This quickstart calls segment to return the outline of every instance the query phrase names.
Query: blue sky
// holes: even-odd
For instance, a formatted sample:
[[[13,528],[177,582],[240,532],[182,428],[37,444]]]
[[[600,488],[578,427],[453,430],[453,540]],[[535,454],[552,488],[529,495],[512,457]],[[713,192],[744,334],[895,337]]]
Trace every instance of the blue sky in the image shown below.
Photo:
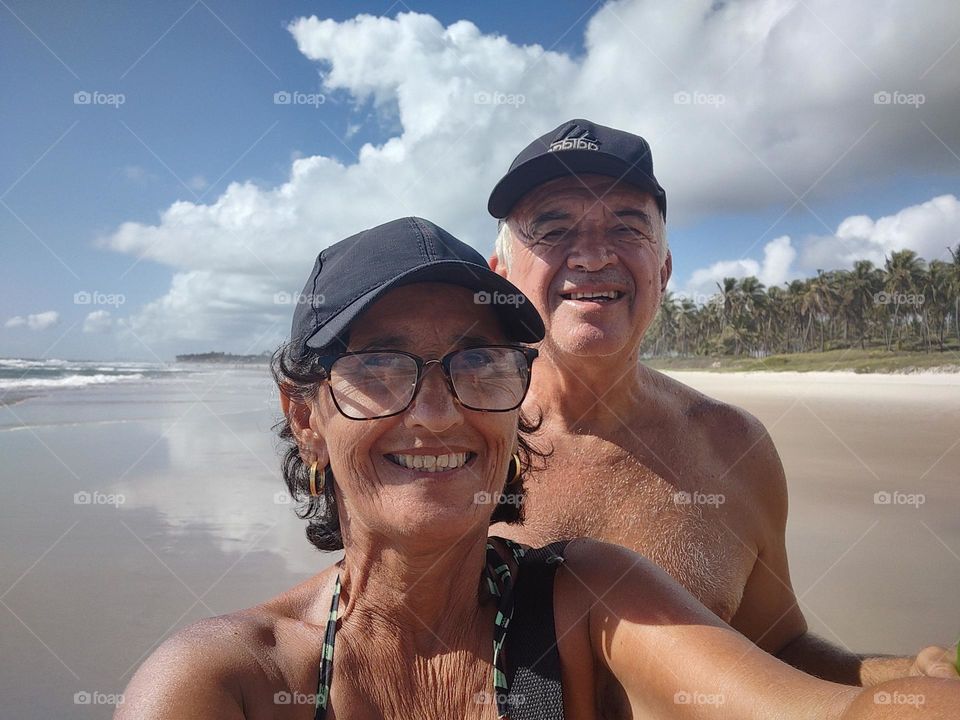
[[[258,352],[281,340],[289,308],[276,308],[273,293],[299,290],[313,254],[329,242],[380,221],[388,206],[433,217],[487,253],[492,246],[494,222],[485,215],[486,194],[513,155],[535,136],[577,114],[642,133],[651,141],[660,178],[670,198],[675,291],[707,291],[718,274],[742,274],[756,266],[771,283],[811,273],[815,265],[842,266],[853,252],[875,258],[907,245],[930,257],[948,236],[960,239],[956,200],[960,176],[960,133],[957,129],[960,12],[949,3],[929,2],[924,14],[853,3],[845,11],[812,1],[799,10],[773,0],[667,9],[654,2],[328,3],[285,2],[39,3],[6,0],[0,11],[0,133],[0,356],[167,360],[177,352],[217,349]],[[524,94],[524,107],[462,107],[448,98],[479,91]],[[277,105],[273,98],[279,90],[323,96],[315,105]],[[303,165],[299,181],[290,174],[296,158],[333,158],[339,166]],[[676,93],[723,96],[722,106],[679,102]],[[264,202],[280,209],[253,234]],[[875,104],[874,92],[902,93],[891,105]],[[880,43],[864,24],[896,29]],[[286,182],[297,199],[286,205],[275,195]],[[288,24],[314,14],[320,22],[291,31]],[[73,301],[82,292],[101,293],[92,305]],[[91,104],[76,104],[75,93],[100,93]],[[231,182],[244,189],[243,198],[223,197]],[[840,231],[841,222],[856,215],[871,219]],[[464,142],[494,150],[460,155]],[[407,168],[397,165],[390,143],[402,150]],[[390,201],[394,181],[402,196]],[[910,106],[908,93],[924,95]]]

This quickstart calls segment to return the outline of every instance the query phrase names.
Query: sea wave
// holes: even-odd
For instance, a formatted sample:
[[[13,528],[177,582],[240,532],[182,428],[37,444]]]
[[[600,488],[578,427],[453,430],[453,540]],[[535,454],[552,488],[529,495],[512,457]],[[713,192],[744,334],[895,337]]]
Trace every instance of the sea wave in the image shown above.
[[[0,379],[0,391],[35,389],[74,388],[143,379],[145,376],[141,373],[126,373],[113,375],[102,374],[82,375],[69,375],[59,378]]]

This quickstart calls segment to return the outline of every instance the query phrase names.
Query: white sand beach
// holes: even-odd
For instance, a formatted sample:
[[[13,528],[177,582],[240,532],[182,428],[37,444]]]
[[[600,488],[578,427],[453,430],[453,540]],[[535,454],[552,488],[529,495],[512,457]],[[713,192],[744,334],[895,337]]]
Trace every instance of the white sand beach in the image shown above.
[[[274,595],[336,559],[311,549],[283,491],[272,425],[277,419],[277,395],[264,368],[204,368],[151,381],[63,389],[0,408],[0,555],[0,626],[6,658],[0,680],[5,716],[21,718],[110,718],[109,694],[121,692],[135,667],[171,631],[196,619],[245,607]],[[907,653],[929,643],[955,641],[960,628],[960,375],[755,374],[672,373],[675,377],[713,396],[748,409],[766,424],[783,457],[792,502],[787,536],[794,584],[812,629],[857,651]],[[89,693],[90,705],[75,705],[75,693]]]

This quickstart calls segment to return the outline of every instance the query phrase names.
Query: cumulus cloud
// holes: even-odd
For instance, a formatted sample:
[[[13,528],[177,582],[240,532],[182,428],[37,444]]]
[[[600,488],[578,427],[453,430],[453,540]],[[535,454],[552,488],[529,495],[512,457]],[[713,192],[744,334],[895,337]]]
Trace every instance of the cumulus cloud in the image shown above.
[[[797,253],[789,236],[781,236],[766,244],[763,251],[764,257],[762,262],[749,258],[718,261],[705,268],[695,270],[691,275],[685,287],[679,294],[687,295],[697,300],[701,301],[717,292],[717,284],[727,277],[741,278],[749,276],[754,276],[767,286],[780,285],[797,274],[792,265]]]
[[[84,333],[93,334],[105,334],[110,332],[113,327],[113,320],[109,311],[103,310],[98,310],[89,313],[86,317],[82,329]]]
[[[778,238],[765,245],[763,262],[750,258],[717,261],[708,267],[695,270],[680,292],[701,298],[716,292],[716,284],[726,277],[740,278],[753,275],[768,286],[781,284],[793,278],[812,275],[815,270],[850,269],[856,260],[867,259],[880,267],[892,252],[911,248],[926,260],[949,260],[949,249],[960,245],[960,201],[954,195],[942,195],[923,203],[906,207],[894,214],[873,219],[865,215],[850,216],[841,221],[833,235],[802,238],[799,242],[799,253],[789,235]]]
[[[40,331],[45,330],[55,325],[59,322],[59,313],[53,310],[35,314],[31,314],[24,316],[15,316],[8,319],[5,323],[5,328],[15,328],[26,327],[31,330],[36,331]]]
[[[410,213],[430,217],[486,253],[492,247],[494,226],[483,210],[488,192],[524,144],[568,118],[581,116],[643,134],[652,142],[658,177],[670,193],[671,222],[681,224],[716,212],[743,211],[841,193],[855,184],[920,168],[928,172],[955,162],[942,145],[960,147],[960,94],[949,49],[960,32],[960,13],[950,0],[931,0],[920,14],[909,4],[887,3],[881,12],[866,0],[848,2],[768,0],[722,3],[706,0],[666,4],[652,0],[624,0],[606,3],[590,19],[584,39],[586,52],[578,58],[482,32],[467,20],[445,26],[429,15],[402,12],[393,19],[363,15],[341,22],[313,17],[296,20],[288,28],[301,53],[318,64],[325,94],[349,106],[391,120],[389,138],[362,146],[356,158],[304,157],[293,160],[287,182],[272,188],[236,181],[210,203],[176,202],[153,224],[127,222],[100,240],[103,246],[175,268],[170,290],[131,320],[131,326],[149,340],[202,336],[212,342],[252,343],[285,323],[270,298],[277,292],[299,289],[319,249],[362,228]],[[754,267],[773,281],[786,276],[795,251],[790,241],[777,238]],[[923,94],[925,103],[906,103],[903,93]],[[747,262],[715,271],[755,269]],[[887,92],[891,102],[875,104],[875,94]],[[356,117],[342,131],[356,133]]]
[[[804,249],[802,262],[805,267],[829,269],[850,267],[857,259],[868,259],[880,266],[891,252],[910,248],[927,260],[948,259],[948,248],[955,248],[960,242],[960,201],[953,195],[942,195],[920,204],[907,207],[894,214],[874,220],[865,215],[851,216],[842,221],[833,236],[812,238]]]

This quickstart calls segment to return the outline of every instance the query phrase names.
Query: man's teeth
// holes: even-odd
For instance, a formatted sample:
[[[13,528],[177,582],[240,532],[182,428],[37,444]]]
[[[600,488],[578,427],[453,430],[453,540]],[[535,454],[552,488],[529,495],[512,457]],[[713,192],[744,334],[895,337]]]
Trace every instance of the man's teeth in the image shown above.
[[[615,291],[606,291],[602,292],[592,292],[590,293],[576,292],[569,293],[565,295],[573,300],[606,298],[607,299],[616,299],[618,293]]]
[[[449,469],[462,467],[467,461],[468,453],[453,453],[442,455],[425,455],[393,454],[389,456],[398,464],[411,469],[421,469],[428,472],[439,472]]]

